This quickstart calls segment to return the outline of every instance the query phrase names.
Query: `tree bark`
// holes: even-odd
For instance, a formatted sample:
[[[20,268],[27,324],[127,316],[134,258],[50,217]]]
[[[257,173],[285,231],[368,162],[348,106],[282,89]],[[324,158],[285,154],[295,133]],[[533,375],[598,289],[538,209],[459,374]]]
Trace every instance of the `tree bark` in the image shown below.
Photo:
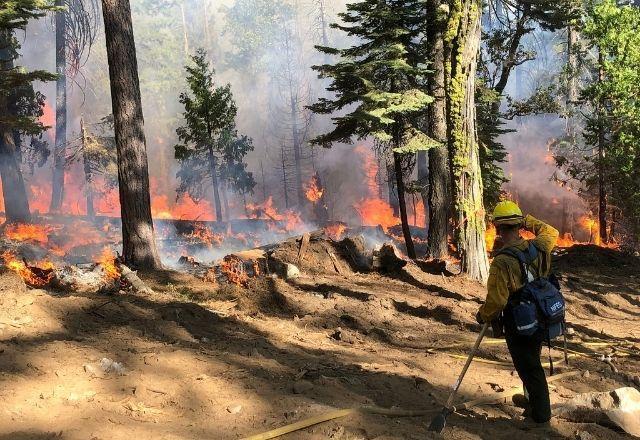
[[[428,222],[427,257],[442,259],[448,255],[449,222],[451,202],[450,187],[450,176],[447,149],[447,127],[445,89],[444,36],[446,20],[438,10],[442,0],[430,0],[429,5],[429,16],[435,18],[429,25],[430,32],[428,36],[429,54],[433,72],[428,84],[430,95],[434,97],[434,101],[428,109],[428,133],[431,138],[442,144],[428,151],[429,167],[429,176],[428,205],[429,217]]]
[[[50,212],[59,212],[62,206],[64,195],[64,184],[66,161],[66,132],[67,110],[66,85],[66,22],[68,12],[65,10],[55,12],[56,54],[56,72],[58,76],[56,83],[56,118],[55,135],[54,162],[52,182],[52,196],[50,206]],[[56,6],[64,6],[64,0],[56,0]]]
[[[417,159],[416,161],[418,182],[422,189],[420,192],[420,195],[423,202],[423,206],[426,211],[429,205],[428,190],[429,171],[428,164],[428,151],[419,151],[417,154]],[[419,226],[423,227],[428,227],[428,216],[425,215],[424,223]]]
[[[412,239],[408,220],[403,177],[402,163],[401,154],[393,152],[395,178],[398,195],[400,216],[403,234],[407,251],[407,256],[412,259],[416,259],[416,253]]]
[[[161,261],[157,250],[152,219],[149,186],[148,164],[136,53],[129,0],[102,0],[102,5],[109,70],[118,166],[119,192],[123,237],[123,257],[126,265],[141,269],[154,269],[161,268]]]
[[[186,17],[184,7],[184,2],[180,3],[181,16],[182,20],[183,38],[184,51],[185,55],[185,59],[188,59],[190,54],[189,42],[187,28]]]
[[[576,134],[576,123],[574,114],[576,105],[578,100],[578,95],[577,72],[578,60],[577,56],[578,50],[578,33],[573,24],[569,24],[567,28],[567,63],[568,77],[567,86],[566,109],[568,114],[567,121],[567,126],[566,130],[569,137],[574,137]]]
[[[599,121],[598,134],[598,212],[599,239],[601,243],[608,243],[607,226],[607,201],[605,183],[605,129],[603,120],[605,116],[606,109],[602,101],[598,103],[598,117]],[[601,49],[599,47],[598,52],[598,62],[599,66],[598,77],[598,82],[603,82],[605,78],[604,69],[604,57]]]
[[[208,154],[209,152],[209,163],[211,171],[212,183],[214,195],[214,203],[216,214],[216,221],[220,222],[223,221],[222,214],[222,208],[220,194],[217,172],[217,159],[213,151],[213,147],[209,147]]]
[[[93,176],[90,162],[87,151],[87,136],[85,124],[83,119],[80,120],[81,134],[81,139],[83,151],[83,166],[85,178],[85,186],[86,204],[87,216],[92,219],[95,218],[93,185]]]
[[[13,222],[27,223],[31,221],[28,199],[20,166],[17,156],[17,151],[12,130],[8,127],[0,124],[0,176],[2,183],[2,188],[6,221]],[[12,56],[8,50],[12,36],[9,30],[0,30],[0,73],[11,70],[14,66]],[[0,93],[0,117],[9,116],[9,97]]]
[[[450,0],[450,12],[445,35],[445,87],[447,126],[447,139],[451,174],[455,232],[454,238],[461,261],[462,270],[469,278],[485,282],[488,277],[489,268],[485,240],[485,212],[483,204],[483,192],[476,125],[475,102],[474,95],[477,57],[480,44],[480,19],[482,4],[480,0]]]
[[[297,104],[291,83],[290,85],[290,95],[291,117],[292,132],[294,156],[295,165],[297,201],[298,206],[300,207],[304,206],[305,200],[302,178],[301,155],[300,134],[298,131],[298,123]]]

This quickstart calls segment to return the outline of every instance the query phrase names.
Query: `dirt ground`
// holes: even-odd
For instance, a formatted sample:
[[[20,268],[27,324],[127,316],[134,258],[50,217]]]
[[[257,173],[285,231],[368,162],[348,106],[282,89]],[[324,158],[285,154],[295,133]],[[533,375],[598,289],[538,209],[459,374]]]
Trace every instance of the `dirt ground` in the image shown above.
[[[337,409],[373,404],[388,408],[439,410],[480,328],[473,318],[485,294],[482,286],[456,278],[427,274],[410,264],[395,275],[324,272],[287,280],[269,276],[252,281],[247,289],[229,287],[215,291],[211,285],[175,271],[142,275],[156,291],[156,295],[84,295],[29,289],[11,272],[0,273],[0,440],[237,439]],[[630,384],[625,374],[640,375],[640,357],[632,354],[640,347],[640,260],[614,251],[586,246],[560,251],[556,264],[566,290],[570,311],[568,319],[574,331],[568,346],[587,355],[572,358],[570,368],[590,372],[557,381],[550,397],[555,405],[581,392],[610,390]],[[524,427],[520,411],[509,399],[450,415],[443,436],[426,432],[431,416],[396,418],[357,413],[287,435],[283,439],[481,439],[545,438],[549,435]],[[489,396],[520,385],[503,342],[489,338],[483,343],[478,357],[489,362],[474,362],[461,388],[458,402]],[[580,424],[554,419],[552,436],[587,439],[631,438],[619,432],[594,424]],[[608,349],[605,345],[580,345],[581,341],[603,341],[629,349],[613,358],[618,375],[596,357]],[[553,350],[553,357],[560,368],[561,351]],[[119,362],[105,372],[108,360]]]

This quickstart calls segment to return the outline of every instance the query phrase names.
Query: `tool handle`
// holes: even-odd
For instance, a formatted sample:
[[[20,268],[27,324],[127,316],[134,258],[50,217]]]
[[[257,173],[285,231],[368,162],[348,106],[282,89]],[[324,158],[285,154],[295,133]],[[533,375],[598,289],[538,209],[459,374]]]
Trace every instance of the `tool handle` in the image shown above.
[[[450,408],[465,375],[482,341],[489,326],[489,323],[485,323],[482,328],[478,336],[474,346],[470,353],[464,366],[461,372],[445,405],[446,408]]]

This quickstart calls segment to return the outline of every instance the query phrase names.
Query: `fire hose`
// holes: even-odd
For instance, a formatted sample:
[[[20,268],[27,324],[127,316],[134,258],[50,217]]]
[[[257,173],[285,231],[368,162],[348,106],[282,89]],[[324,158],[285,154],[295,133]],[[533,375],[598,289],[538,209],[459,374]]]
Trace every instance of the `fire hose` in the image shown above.
[[[244,438],[241,440],[266,440],[275,438],[313,426],[322,423],[340,418],[357,413],[381,415],[389,417],[416,417],[440,411],[440,409],[420,410],[407,410],[392,408],[384,408],[373,406],[361,406],[359,407],[337,410],[332,411],[296,422],[282,427]],[[466,410],[479,405],[492,403],[519,393],[523,392],[522,387],[518,387],[505,391],[492,396],[475,399],[464,403],[454,409],[464,409]],[[547,382],[551,383],[560,379],[579,374],[581,372],[576,370],[556,375],[548,378]]]

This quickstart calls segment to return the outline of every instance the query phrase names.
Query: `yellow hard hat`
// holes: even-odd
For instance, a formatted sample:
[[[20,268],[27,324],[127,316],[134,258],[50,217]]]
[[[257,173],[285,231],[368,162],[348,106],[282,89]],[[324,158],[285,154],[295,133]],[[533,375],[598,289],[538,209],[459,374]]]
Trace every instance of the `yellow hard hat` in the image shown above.
[[[519,206],[512,201],[507,201],[498,202],[495,208],[493,214],[493,221],[495,224],[510,225],[516,225],[522,223],[523,219],[523,215],[521,210]]]

